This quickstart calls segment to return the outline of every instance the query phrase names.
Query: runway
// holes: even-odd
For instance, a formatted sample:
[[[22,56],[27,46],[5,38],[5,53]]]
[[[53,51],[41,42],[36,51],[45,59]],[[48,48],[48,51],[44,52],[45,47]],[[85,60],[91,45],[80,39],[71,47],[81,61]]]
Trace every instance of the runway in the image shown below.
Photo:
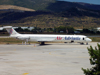
[[[75,43],[72,44],[68,43],[69,44],[61,43],[52,43],[44,45],[35,44],[27,45],[9,44],[11,45],[0,45],[0,74],[3,75],[84,75],[82,70],[80,69],[83,68],[90,68],[91,66],[89,60],[89,56],[88,52],[87,47],[90,47],[91,44],[93,47],[97,46],[97,44],[96,42],[92,42],[88,44],[90,45],[82,45]]]

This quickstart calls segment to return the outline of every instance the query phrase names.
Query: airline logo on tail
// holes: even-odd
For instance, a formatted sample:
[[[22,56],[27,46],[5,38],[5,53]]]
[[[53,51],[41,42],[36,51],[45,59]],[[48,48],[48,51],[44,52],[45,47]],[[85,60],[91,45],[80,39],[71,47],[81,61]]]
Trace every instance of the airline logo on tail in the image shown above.
[[[12,34],[13,30],[12,28],[9,33]]]

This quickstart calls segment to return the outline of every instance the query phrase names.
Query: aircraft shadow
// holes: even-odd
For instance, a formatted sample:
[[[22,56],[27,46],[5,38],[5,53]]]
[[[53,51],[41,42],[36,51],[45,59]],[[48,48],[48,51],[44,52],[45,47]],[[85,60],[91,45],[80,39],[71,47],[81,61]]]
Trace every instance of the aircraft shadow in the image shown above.
[[[51,45],[53,44],[42,44],[44,45],[40,44],[37,46],[42,46]]]

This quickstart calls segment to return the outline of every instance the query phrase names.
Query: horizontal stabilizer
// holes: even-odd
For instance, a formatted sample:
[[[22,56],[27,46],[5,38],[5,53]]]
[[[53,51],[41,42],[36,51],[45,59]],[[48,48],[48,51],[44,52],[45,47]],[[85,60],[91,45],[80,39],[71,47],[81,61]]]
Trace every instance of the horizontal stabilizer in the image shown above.
[[[4,26],[3,28],[5,29],[10,28],[12,28],[12,26]]]

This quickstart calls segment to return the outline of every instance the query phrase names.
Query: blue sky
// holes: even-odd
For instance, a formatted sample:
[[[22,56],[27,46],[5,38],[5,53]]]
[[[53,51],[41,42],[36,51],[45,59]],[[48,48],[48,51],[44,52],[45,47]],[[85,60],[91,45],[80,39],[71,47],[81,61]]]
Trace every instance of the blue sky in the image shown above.
[[[96,4],[100,5],[100,0],[59,0],[61,1],[65,1],[78,2],[83,2],[92,4]]]

